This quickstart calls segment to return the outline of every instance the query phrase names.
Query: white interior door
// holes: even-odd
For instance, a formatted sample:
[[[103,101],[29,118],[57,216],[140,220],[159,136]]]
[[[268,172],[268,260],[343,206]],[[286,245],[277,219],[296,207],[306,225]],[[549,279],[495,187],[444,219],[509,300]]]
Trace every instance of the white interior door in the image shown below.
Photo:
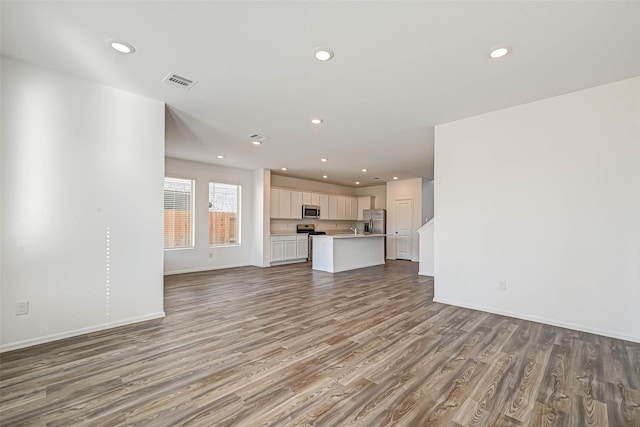
[[[412,235],[411,231],[412,227],[413,205],[413,199],[401,199],[399,200],[395,200],[395,218],[394,222],[395,234],[395,251],[396,259],[401,259],[412,260]]]

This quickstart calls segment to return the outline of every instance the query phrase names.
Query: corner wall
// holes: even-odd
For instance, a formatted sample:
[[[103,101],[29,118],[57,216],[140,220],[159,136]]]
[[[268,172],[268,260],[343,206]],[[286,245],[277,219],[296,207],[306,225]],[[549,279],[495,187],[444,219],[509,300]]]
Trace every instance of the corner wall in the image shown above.
[[[442,125],[436,127],[435,162],[435,301],[458,305],[640,342],[640,81],[639,77]],[[499,281],[506,281],[507,291],[498,290]]]
[[[115,326],[163,316],[162,231],[164,132],[164,104],[159,102],[50,71],[2,56],[1,84],[2,90],[1,226],[2,230],[0,292],[1,309],[0,350],[5,351]],[[18,301],[29,301],[29,314],[16,316],[15,307]]]
[[[271,173],[270,169],[259,169],[253,171],[253,212],[252,219],[253,223],[252,236],[252,265],[259,267],[266,267],[270,266],[270,241],[269,237],[270,233],[270,187]]]

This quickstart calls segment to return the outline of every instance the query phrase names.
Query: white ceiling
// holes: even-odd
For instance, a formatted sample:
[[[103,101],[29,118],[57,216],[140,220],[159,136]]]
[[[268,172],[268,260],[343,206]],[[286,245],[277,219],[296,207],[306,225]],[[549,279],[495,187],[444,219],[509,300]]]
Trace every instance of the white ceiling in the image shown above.
[[[166,155],[174,157],[250,169],[289,167],[288,175],[318,180],[327,173],[329,182],[353,186],[356,179],[366,186],[381,183],[394,177],[433,177],[433,128],[436,124],[640,75],[640,2],[573,2],[473,1],[469,2],[369,1],[267,1],[193,2],[179,1],[39,2],[2,0],[2,54],[165,102],[167,106]],[[200,82],[189,92],[160,82],[170,71]],[[134,55],[120,55],[105,44],[106,39],[121,39],[136,46]],[[511,54],[500,60],[488,60],[489,49],[504,44],[514,46]],[[330,62],[318,62],[311,53],[317,46],[331,47],[336,55]],[[253,146],[248,135],[256,133],[269,137],[262,146]],[[325,122],[319,126],[310,124],[311,117],[322,117]],[[320,157],[328,157],[330,162],[320,163]]]

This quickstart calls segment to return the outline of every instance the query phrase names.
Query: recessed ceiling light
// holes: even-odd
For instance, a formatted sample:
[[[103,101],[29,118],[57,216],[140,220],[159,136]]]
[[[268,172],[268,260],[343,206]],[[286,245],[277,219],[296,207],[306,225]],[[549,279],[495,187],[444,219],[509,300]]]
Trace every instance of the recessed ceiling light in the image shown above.
[[[219,159],[223,159],[226,157],[223,155],[217,155],[217,158]]]
[[[361,183],[358,181],[356,181],[355,184],[358,185]]]
[[[399,177],[395,176],[394,175],[393,180],[398,180],[398,178]]]
[[[262,143],[261,141],[255,140],[251,142],[253,143],[251,144],[256,145],[261,145]]]
[[[489,55],[491,58],[495,59],[500,58],[506,55],[511,51],[510,47],[504,46],[492,49]]]
[[[285,167],[282,167],[281,169],[282,171],[286,171],[289,169]]]
[[[332,58],[334,54],[332,50],[327,48],[321,47],[315,47],[317,48],[313,49],[313,53],[316,59],[320,61],[326,61],[332,59]]]
[[[311,123],[316,124],[320,124],[324,121],[323,120],[318,118],[313,118],[315,119],[311,119]]]
[[[135,52],[135,48],[130,44],[122,41],[109,41],[110,45],[112,48],[120,53],[127,54],[131,54]]]
[[[327,175],[323,175],[322,178],[326,179],[329,177]]]
[[[360,170],[363,172],[367,172],[369,170],[365,168],[364,168]]]
[[[329,160],[326,158],[321,158],[321,160],[320,158],[321,162],[326,162]]]

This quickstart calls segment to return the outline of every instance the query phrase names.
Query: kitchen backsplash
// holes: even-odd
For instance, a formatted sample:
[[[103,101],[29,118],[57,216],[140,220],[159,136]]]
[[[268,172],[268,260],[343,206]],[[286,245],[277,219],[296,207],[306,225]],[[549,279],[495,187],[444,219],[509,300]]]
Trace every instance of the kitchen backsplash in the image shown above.
[[[362,231],[364,227],[364,221],[348,220],[324,220],[322,221],[310,219],[271,219],[270,228],[272,234],[276,234],[289,233],[296,234],[296,224],[315,224],[316,231],[324,231],[330,233],[335,232],[346,231],[348,232],[355,224],[359,231]]]

